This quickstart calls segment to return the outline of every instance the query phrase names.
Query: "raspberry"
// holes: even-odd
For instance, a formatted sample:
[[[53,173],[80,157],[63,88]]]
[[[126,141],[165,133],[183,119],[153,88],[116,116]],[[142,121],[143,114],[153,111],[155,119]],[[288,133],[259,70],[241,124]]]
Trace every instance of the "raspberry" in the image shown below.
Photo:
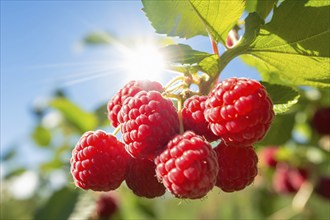
[[[243,189],[252,183],[254,179],[258,172],[257,167],[258,158],[252,146],[243,147],[239,146],[227,146],[223,143],[220,143],[214,150],[217,155],[219,167],[219,172],[217,178],[216,186],[222,189],[223,191],[228,192],[238,191]]]
[[[300,168],[291,167],[289,164],[285,163],[279,163],[276,168],[275,173],[273,177],[273,187],[276,192],[282,194],[293,193],[297,192],[305,181],[307,180],[308,174],[306,169]]]
[[[168,190],[177,197],[195,199],[204,197],[213,187],[215,183],[218,170],[218,165],[216,155],[211,146],[203,137],[197,135],[191,131],[187,131],[182,135],[178,135],[168,143],[167,147],[155,160],[157,177],[160,179]]]
[[[126,98],[131,97],[132,97],[136,94],[141,91],[151,91],[153,90],[161,92],[163,91],[163,87],[160,83],[153,81],[143,80],[145,81],[133,81],[135,80],[128,82],[123,88],[118,91],[115,95],[109,102],[107,106],[108,112],[108,118],[111,122],[114,127],[117,127],[119,124],[117,117],[118,114]]]
[[[274,117],[273,104],[265,89],[258,81],[242,78],[231,78],[223,81],[216,86],[209,95],[209,97],[206,101],[205,112],[204,112],[206,121],[210,123],[210,128],[214,134],[218,135],[227,145],[233,145],[248,146],[262,139],[268,130]]]
[[[108,193],[104,194],[102,194],[98,199],[96,203],[96,214],[98,218],[103,219],[108,219],[117,212],[118,208],[117,200],[116,199],[112,194]]]
[[[184,102],[184,106],[182,110],[182,117],[185,130],[190,130],[194,132],[199,135],[204,136],[207,140],[211,142],[216,140],[220,138],[213,134],[209,127],[209,125],[206,121],[204,117],[205,102],[207,98],[206,96],[198,96],[196,95],[189,98]]]
[[[113,190],[119,187],[124,180],[129,156],[125,150],[124,145],[120,142],[112,135],[99,130],[97,132],[89,131],[83,134],[79,141],[76,145],[72,152],[72,157],[70,161],[71,165],[71,170],[76,186],[86,190],[91,189],[95,191],[106,191]]]
[[[136,159],[132,158],[129,163],[127,171],[125,180],[127,185],[137,196],[149,198],[153,198],[161,196],[165,193],[165,188],[163,184],[159,182],[156,176],[155,170],[156,166],[154,162],[146,159]]]
[[[262,164],[268,167],[275,168],[277,164],[278,163],[276,158],[276,154],[278,150],[278,147],[273,146],[269,146],[264,148],[260,151],[260,155],[261,159],[260,160]]]
[[[327,108],[321,108],[317,110],[312,119],[312,125],[316,131],[320,134],[330,134],[330,107],[325,107]]]
[[[123,139],[126,144],[126,149],[134,158],[144,158],[153,159],[156,154],[163,150],[170,139],[178,133],[179,129],[179,121],[177,112],[173,104],[170,100],[163,98],[159,92],[153,91],[145,92],[147,91],[141,91],[134,96],[126,99],[120,112],[118,118],[121,124],[121,131],[123,135]]]
[[[232,48],[233,47],[237,44],[239,40],[238,33],[237,29],[233,28],[235,29],[230,30],[226,39],[226,45],[228,48]]]
[[[325,198],[326,199],[330,200],[330,177],[321,177],[318,181],[318,182],[315,188],[317,194]]]

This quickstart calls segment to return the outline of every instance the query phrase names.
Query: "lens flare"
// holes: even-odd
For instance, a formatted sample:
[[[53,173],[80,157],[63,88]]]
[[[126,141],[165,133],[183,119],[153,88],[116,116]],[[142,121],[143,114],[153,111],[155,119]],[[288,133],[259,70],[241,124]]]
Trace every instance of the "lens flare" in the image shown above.
[[[121,65],[127,75],[130,79],[139,80],[149,79],[152,80],[160,80],[163,72],[165,68],[165,62],[163,56],[154,44],[144,44],[140,44],[139,46],[131,48],[127,48],[123,51],[121,51],[122,58],[121,59]]]

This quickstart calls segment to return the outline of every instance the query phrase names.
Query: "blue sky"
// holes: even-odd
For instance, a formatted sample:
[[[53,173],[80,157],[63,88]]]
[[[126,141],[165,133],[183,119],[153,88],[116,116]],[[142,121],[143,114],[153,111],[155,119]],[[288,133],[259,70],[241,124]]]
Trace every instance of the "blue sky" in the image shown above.
[[[5,151],[13,143],[21,143],[29,142],[29,133],[34,126],[35,122],[30,109],[35,100],[44,97],[50,96],[55,89],[64,88],[71,99],[85,109],[90,110],[107,101],[125,82],[124,73],[115,69],[111,70],[101,77],[94,77],[101,68],[97,64],[109,62],[110,67],[118,58],[118,54],[113,49],[104,47],[88,48],[81,46],[81,41],[88,33],[96,31],[109,31],[122,38],[131,39],[149,36],[154,36],[154,30],[142,11],[142,3],[138,1],[121,1],[1,1],[1,151]],[[254,78],[258,78],[256,71],[243,64],[236,59],[230,63],[222,74],[222,78],[227,78],[233,76],[242,76]],[[181,40],[180,42],[189,44],[195,49],[210,52],[211,47],[207,37],[195,37],[187,41]],[[25,152],[30,152],[27,144]]]

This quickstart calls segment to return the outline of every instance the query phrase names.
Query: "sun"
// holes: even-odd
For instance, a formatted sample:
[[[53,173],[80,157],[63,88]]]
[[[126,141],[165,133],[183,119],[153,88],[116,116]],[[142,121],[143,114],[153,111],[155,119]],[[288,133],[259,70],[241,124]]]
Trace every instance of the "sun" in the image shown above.
[[[121,66],[130,79],[139,80],[144,80],[148,79],[155,80],[160,80],[165,68],[165,59],[157,47],[157,46],[151,43],[142,43],[137,46],[129,48],[125,48],[125,50],[121,50],[120,53]]]

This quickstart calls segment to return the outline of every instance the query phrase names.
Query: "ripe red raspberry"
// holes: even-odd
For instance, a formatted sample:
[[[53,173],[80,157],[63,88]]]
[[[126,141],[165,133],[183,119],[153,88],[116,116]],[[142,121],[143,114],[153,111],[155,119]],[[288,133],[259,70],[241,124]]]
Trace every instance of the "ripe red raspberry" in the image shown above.
[[[307,179],[308,177],[308,173],[306,169],[300,168],[291,167],[289,164],[285,163],[279,163],[276,168],[275,173],[273,177],[273,187],[276,192],[281,194],[294,193],[298,191],[302,185]]]
[[[120,142],[112,135],[99,130],[97,132],[89,131],[83,134],[79,141],[76,145],[72,152],[72,157],[70,161],[71,165],[71,170],[76,186],[86,190],[91,189],[95,191],[106,191],[113,190],[119,187],[124,180],[129,156],[125,150],[123,143]]]
[[[312,125],[316,131],[320,134],[330,134],[330,107],[324,107],[326,108],[321,108],[316,111],[312,119]]]
[[[151,198],[162,196],[165,192],[165,188],[163,184],[159,182],[156,176],[155,170],[156,166],[154,162],[146,159],[136,159],[132,158],[129,163],[127,171],[125,180],[128,187],[133,191],[135,195],[142,197]]]
[[[204,117],[205,102],[207,98],[206,96],[198,96],[196,95],[189,98],[184,102],[184,106],[182,110],[182,117],[185,130],[190,130],[194,132],[199,135],[204,136],[207,140],[211,142],[216,140],[220,138],[213,134],[209,127],[209,125],[206,121]]]
[[[321,177],[318,181],[318,182],[315,188],[317,194],[325,198],[326,199],[330,200],[330,177]]]
[[[115,95],[109,102],[107,107],[108,111],[108,118],[111,122],[114,127],[117,127],[119,124],[117,117],[118,114],[122,106],[122,105],[127,97],[132,97],[136,94],[141,91],[151,91],[153,90],[161,92],[164,90],[162,85],[160,83],[153,81],[146,80],[140,81],[133,81],[135,80],[128,82],[123,88],[118,91]]]
[[[117,212],[118,209],[117,198],[116,198],[110,193],[103,193],[98,199],[96,203],[96,217],[100,219],[108,219]]]
[[[242,78],[230,78],[219,83],[211,92],[206,102],[205,111],[205,119],[209,122],[211,131],[217,135],[228,145],[233,145],[248,146],[262,139],[268,130],[274,117],[273,104],[265,89],[258,81]]]
[[[161,153],[155,160],[157,177],[160,179],[168,190],[177,197],[195,199],[204,197],[213,187],[215,183],[218,170],[218,165],[216,155],[211,146],[206,140],[190,131],[186,131],[183,135],[178,135],[168,143],[166,150]]]
[[[216,152],[219,166],[219,172],[217,178],[216,186],[222,189],[223,191],[228,192],[238,191],[243,189],[252,183],[254,179],[258,172],[257,166],[258,158],[252,146],[240,147],[242,146],[227,146],[223,143],[221,143],[213,150]]]
[[[164,149],[169,140],[179,132],[179,121],[176,109],[171,101],[163,98],[159,92],[153,91],[145,92],[147,91],[141,91],[134,96],[126,99],[118,116],[118,119],[121,124],[121,131],[123,135],[123,139],[126,145],[126,149],[134,158],[143,158],[154,159],[154,156]]]
[[[278,147],[274,146],[270,146],[263,148],[260,152],[260,162],[264,165],[268,167],[275,168],[278,162],[276,158],[277,150],[278,152]]]

